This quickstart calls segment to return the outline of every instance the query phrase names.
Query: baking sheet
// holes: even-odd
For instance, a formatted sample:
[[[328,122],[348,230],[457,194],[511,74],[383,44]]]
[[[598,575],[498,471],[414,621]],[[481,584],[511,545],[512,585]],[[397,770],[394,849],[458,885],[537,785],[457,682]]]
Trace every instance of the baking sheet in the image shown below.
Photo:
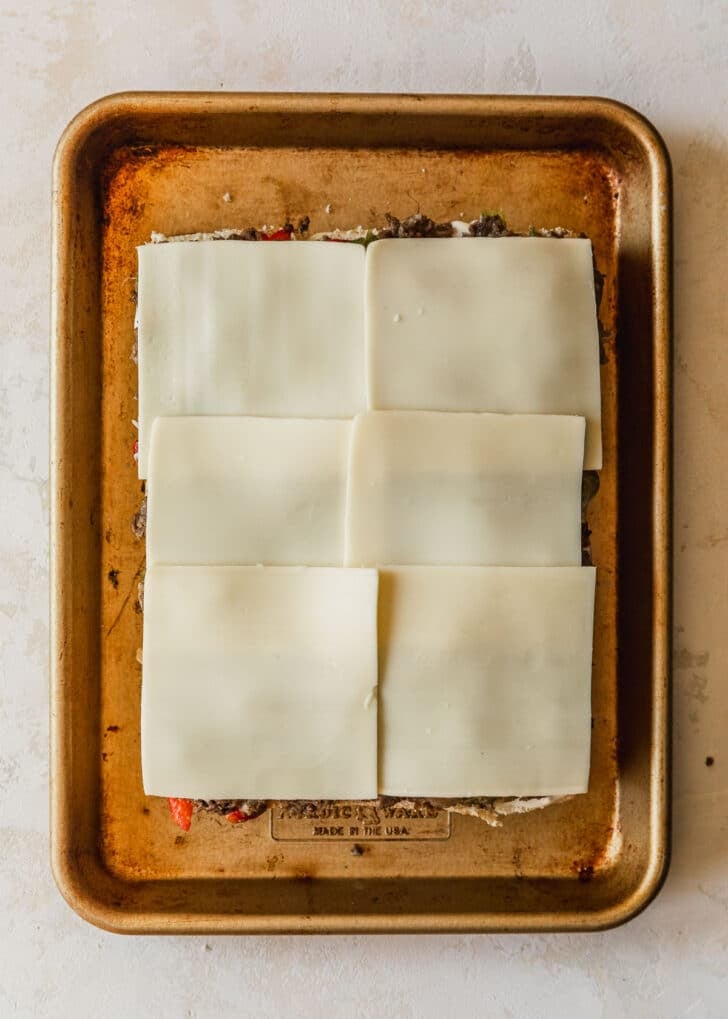
[[[78,116],[61,139],[54,168],[54,350],[52,692],[52,859],[57,882],[72,906],[90,921],[111,929],[134,932],[368,931],[586,929],[618,924],[638,911],[658,889],[668,863],[669,679],[670,178],[667,154],[652,127],[630,109],[604,100],[513,97],[129,94],[102,100]],[[132,360],[136,247],[156,231],[173,234],[311,219],[310,231],[383,224],[385,211],[402,217],[419,210],[436,219],[475,218],[482,211],[501,210],[513,230],[559,225],[591,236],[605,284],[600,316],[604,329],[602,370],[604,467],[589,516],[598,575],[593,684],[592,776],[589,793],[543,811],[506,817],[498,829],[470,817],[338,819],[265,816],[236,826],[213,816],[197,816],[188,835],[171,825],[165,801],[143,797],[140,769],[139,722],[141,621],[136,591],[144,569],[144,547],[131,530],[142,496],[132,455],[137,370]]]

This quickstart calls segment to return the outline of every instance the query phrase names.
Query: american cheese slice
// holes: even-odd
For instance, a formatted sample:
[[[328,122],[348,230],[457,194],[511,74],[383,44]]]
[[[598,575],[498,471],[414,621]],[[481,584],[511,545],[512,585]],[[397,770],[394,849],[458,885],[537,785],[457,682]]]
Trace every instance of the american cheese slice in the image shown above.
[[[217,566],[154,566],[146,573],[142,694],[142,757],[144,790],[149,795],[212,799],[239,798],[358,799],[377,795],[377,649],[376,616],[378,578],[375,570]]]
[[[601,468],[601,420],[598,335],[591,244],[587,239],[523,238],[497,238],[381,240],[370,245],[367,251],[367,327],[369,406],[374,409],[406,409],[583,415],[587,422],[585,469]]]
[[[245,414],[288,417],[350,417],[365,407],[363,310],[365,254],[360,245],[295,242],[203,241],[145,245],[138,249],[139,477],[146,478],[151,424],[156,416]]]
[[[385,568],[380,573],[379,628],[380,682],[380,792],[387,795],[444,797],[565,795],[587,791],[590,750],[590,704],[595,570],[591,568]]]
[[[152,431],[148,492],[147,559],[149,563],[192,564],[238,563],[284,565],[343,565],[347,467],[351,422],[340,420],[290,419],[243,417],[156,418]]]
[[[566,416],[425,413],[421,412],[374,412],[356,417],[352,437],[346,534],[346,564],[355,566],[402,565],[579,565],[581,561],[580,498],[584,441],[584,419]]]

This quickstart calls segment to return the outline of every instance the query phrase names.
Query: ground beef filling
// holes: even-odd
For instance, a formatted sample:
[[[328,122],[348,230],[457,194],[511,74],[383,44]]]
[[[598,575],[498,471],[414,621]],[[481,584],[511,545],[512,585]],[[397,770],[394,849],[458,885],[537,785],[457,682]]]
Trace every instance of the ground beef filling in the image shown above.
[[[249,820],[259,816],[269,807],[268,801],[260,800],[249,800],[243,799],[239,800],[228,799],[224,800],[195,800],[195,807],[200,810],[223,816],[229,815],[238,812],[243,815]]]

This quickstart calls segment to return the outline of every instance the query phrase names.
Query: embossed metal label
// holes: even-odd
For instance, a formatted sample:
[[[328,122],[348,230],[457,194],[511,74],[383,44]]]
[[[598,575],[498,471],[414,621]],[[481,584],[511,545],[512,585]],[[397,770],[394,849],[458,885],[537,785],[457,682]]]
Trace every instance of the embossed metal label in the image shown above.
[[[444,840],[449,838],[451,831],[450,814],[432,807],[385,806],[369,802],[332,802],[306,803],[275,806],[271,811],[271,837],[281,841],[367,841]]]

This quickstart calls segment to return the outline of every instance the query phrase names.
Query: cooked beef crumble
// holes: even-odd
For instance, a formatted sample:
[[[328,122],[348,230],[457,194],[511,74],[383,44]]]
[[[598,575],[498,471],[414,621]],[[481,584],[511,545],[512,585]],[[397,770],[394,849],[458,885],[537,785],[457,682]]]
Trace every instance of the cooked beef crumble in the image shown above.
[[[432,237],[448,237],[453,235],[453,227],[451,222],[438,223],[419,212],[402,220],[387,212],[385,214],[386,226],[377,232],[377,238],[409,238]]]
[[[482,213],[478,220],[470,222],[470,232],[473,236],[493,238],[510,236],[514,236],[513,232],[509,230],[505,221],[501,215],[497,214],[490,214]]]
[[[210,239],[218,241],[227,240],[250,241],[254,241],[258,239],[258,231],[253,227],[238,231],[231,231],[223,235],[216,233],[211,234]]]
[[[268,801],[260,800],[228,799],[226,800],[195,800],[195,808],[223,816],[239,811],[249,820],[261,815],[269,806]]]

